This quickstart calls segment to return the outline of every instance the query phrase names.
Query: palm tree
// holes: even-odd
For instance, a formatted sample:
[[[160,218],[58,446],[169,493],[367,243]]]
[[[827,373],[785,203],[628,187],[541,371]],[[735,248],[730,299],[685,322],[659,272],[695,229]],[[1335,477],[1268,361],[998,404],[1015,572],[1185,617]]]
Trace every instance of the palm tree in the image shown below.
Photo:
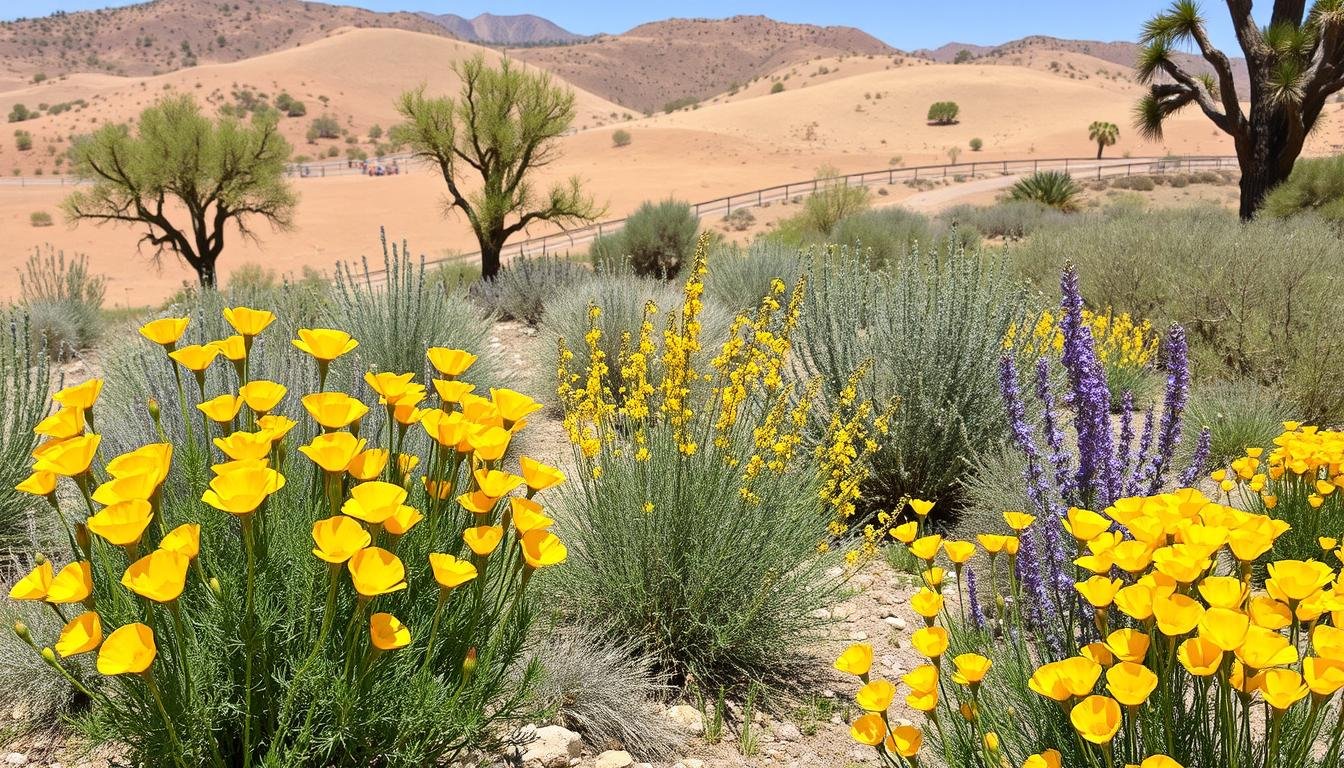
[[[1097,160],[1100,160],[1105,147],[1114,145],[1117,141],[1119,136],[1118,126],[1114,123],[1102,121],[1094,121],[1089,127],[1089,138],[1098,144]]]

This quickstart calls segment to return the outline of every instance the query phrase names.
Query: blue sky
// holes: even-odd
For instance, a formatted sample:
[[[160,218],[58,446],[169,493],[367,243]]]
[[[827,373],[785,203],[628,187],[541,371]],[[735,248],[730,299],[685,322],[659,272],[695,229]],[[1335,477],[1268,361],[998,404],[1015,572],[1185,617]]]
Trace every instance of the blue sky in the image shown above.
[[[720,17],[737,14],[764,14],[783,21],[858,26],[897,48],[908,49],[933,46],[952,40],[981,44],[996,44],[1030,34],[1109,41],[1134,38],[1144,20],[1170,3],[1166,0],[1125,0],[1121,2],[1080,4],[1074,0],[944,0],[829,0],[825,2],[790,0],[687,0],[683,2],[655,4],[585,0],[500,0],[493,2],[458,2],[450,0],[345,0],[349,4],[380,10],[419,10],[456,13],[469,17],[487,11],[498,14],[535,13],[577,33],[620,32],[643,22],[674,16]],[[80,10],[127,3],[96,0],[4,0],[0,2],[0,18],[44,15],[57,10]],[[1219,45],[1236,50],[1223,1],[1203,0],[1213,37]],[[1261,10],[1268,12],[1269,0],[1260,0]]]

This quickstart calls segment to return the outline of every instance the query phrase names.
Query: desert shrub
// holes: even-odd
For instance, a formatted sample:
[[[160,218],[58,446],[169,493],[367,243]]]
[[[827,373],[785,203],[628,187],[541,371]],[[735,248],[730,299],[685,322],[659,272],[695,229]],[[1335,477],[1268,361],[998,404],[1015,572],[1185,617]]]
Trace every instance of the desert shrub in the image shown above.
[[[770,90],[770,94],[777,94],[782,92],[786,89],[783,82],[776,82],[772,84]]]
[[[1010,200],[1029,200],[1041,203],[1061,211],[1068,212],[1075,210],[1082,190],[1068,173],[1057,171],[1039,171],[1022,178],[1012,187],[1008,195]]]
[[[960,507],[955,520],[948,530],[948,536],[955,540],[971,540],[984,531],[996,529],[1001,522],[1004,510],[1027,510],[1033,502],[1023,480],[1028,467],[1026,458],[1014,445],[999,442],[979,451],[972,460],[974,471],[966,473],[960,483],[959,497]]]
[[[47,227],[53,225],[53,218],[49,212],[43,211],[35,211],[30,214],[30,224],[34,227]]]
[[[607,271],[627,267],[638,275],[672,279],[678,274],[683,263],[693,251],[699,226],[699,220],[689,203],[669,198],[658,203],[646,202],[627,218],[620,233],[597,239],[590,248],[590,259],[596,269]]]
[[[855,214],[839,221],[826,240],[831,243],[848,246],[864,256],[872,268],[879,268],[898,260],[913,249],[928,250],[974,248],[981,242],[978,232],[971,227],[959,226],[945,226],[942,221],[932,221],[921,214],[898,207],[891,206]]]
[[[37,116],[32,112],[22,103],[15,103],[8,115],[8,122],[22,122]]]
[[[565,292],[569,287],[592,277],[592,272],[581,264],[554,256],[543,256],[538,257],[520,256],[507,262],[493,279],[475,281],[470,288],[470,295],[489,312],[501,319],[521,321],[535,326],[540,322],[547,302]]]
[[[43,661],[11,628],[19,621],[36,637],[53,637],[61,631],[62,623],[53,611],[41,604],[0,599],[0,620],[8,630],[0,634],[0,689],[13,696],[12,719],[6,724],[5,733],[12,737],[30,729],[36,730],[60,721],[72,709],[87,705],[87,699],[64,677]],[[92,665],[73,659],[66,665],[80,676],[92,674]],[[0,586],[6,594],[20,573],[0,581]],[[22,467],[29,457],[25,457],[17,466]]]
[[[690,96],[675,99],[664,104],[663,108],[664,112],[669,114],[679,110],[698,105],[699,101],[697,98]]]
[[[797,248],[764,240],[758,240],[744,248],[733,245],[725,245],[714,249],[709,256],[710,268],[704,282],[706,296],[729,310],[740,311],[755,307],[769,292],[773,281],[777,279],[791,285],[802,270],[804,257]]]
[[[613,132],[612,136],[613,146],[620,148],[630,145],[632,138],[630,132],[624,129],[618,129]]]
[[[983,147],[983,143],[982,139],[978,138],[972,138],[969,143],[970,148],[973,152],[977,152],[981,151]]]
[[[1187,445],[1194,446],[1200,431],[1206,429],[1210,432],[1210,460],[1216,464],[1223,464],[1241,456],[1249,449],[1268,447],[1281,432],[1283,423],[1295,417],[1295,409],[1279,392],[1251,381],[1233,379],[1195,384],[1192,389],[1185,419]]]
[[[798,247],[823,240],[828,237],[839,222],[869,209],[871,202],[869,188],[862,186],[849,186],[845,181],[829,181],[840,175],[835,167],[823,166],[816,171],[817,189],[803,201],[803,210],[798,214],[780,222],[777,228],[768,235],[771,239]]]
[[[1344,220],[1344,154],[1323,158],[1301,158],[1294,165],[1290,176],[1266,195],[1261,215],[1282,219],[1306,213],[1313,213],[1331,222],[1338,223]]]
[[[310,140],[318,138],[325,139],[334,139],[340,137],[340,126],[336,118],[328,114],[324,114],[312,120],[308,133]]]
[[[1095,355],[1104,372],[1112,412],[1120,412],[1126,395],[1130,396],[1133,403],[1142,408],[1151,402],[1159,389],[1155,369],[1161,336],[1148,320],[1134,318],[1127,312],[1117,312],[1109,307],[1097,312],[1085,308],[1081,309],[1081,322],[1091,335]],[[1027,318],[1023,326],[1011,326],[1004,340],[1004,349],[1013,351],[1022,367],[1031,367],[1043,356],[1058,360],[1064,347],[1066,318],[1047,309],[1043,309]]]
[[[41,501],[14,489],[27,477],[31,453],[38,443],[38,436],[32,432],[32,426],[42,420],[49,410],[50,375],[47,355],[40,344],[47,343],[61,344],[60,338],[46,342],[39,336],[39,345],[35,350],[32,341],[35,330],[28,314],[20,309],[0,309],[0,389],[4,394],[0,399],[0,582],[13,574],[16,564],[11,555],[35,545],[46,545],[50,540],[33,541],[34,521],[45,518],[40,509]],[[41,530],[45,534],[50,530],[44,525]]]
[[[71,351],[89,348],[98,339],[102,329],[101,311],[106,285],[105,278],[89,273],[87,256],[78,255],[67,261],[64,253],[49,246],[44,250],[39,248],[28,258],[19,274],[20,301],[35,315],[41,315],[44,321],[55,315],[62,315],[66,321],[48,327],[53,331],[64,324],[74,336],[61,335]],[[49,343],[49,349],[55,353],[60,347]]]
[[[256,262],[245,262],[240,264],[229,273],[227,280],[227,286],[230,291],[240,292],[269,291],[275,288],[278,278],[276,272]]]
[[[652,308],[652,317],[660,324],[680,310],[681,295],[675,286],[666,282],[625,274],[600,274],[592,280],[577,284],[548,303],[542,316],[540,352],[542,359],[535,368],[543,380],[532,387],[540,391],[543,385],[549,388],[555,385],[555,373],[561,362],[558,349],[560,339],[582,339],[592,323],[591,308],[599,308],[600,316],[596,322],[601,333],[600,350],[606,362],[619,358],[623,338],[637,339],[647,310]],[[721,344],[726,336],[734,314],[711,297],[705,297],[701,314],[702,344],[708,348]],[[618,398],[623,398],[630,384],[619,368],[609,365],[603,381]],[[571,371],[588,371],[592,364],[588,349],[581,345],[571,345],[572,360],[567,364]],[[656,349],[653,358],[662,358],[663,338],[652,339]]]
[[[383,271],[376,276],[370,269],[367,257],[357,267],[349,263],[337,264],[333,303],[330,309],[330,326],[347,330],[361,342],[353,354],[367,370],[429,373],[423,350],[426,345],[467,350],[482,357],[472,369],[476,379],[487,385],[497,384],[501,381],[496,361],[484,352],[489,332],[480,312],[467,296],[467,289],[462,285],[448,286],[429,279],[423,254],[418,261],[412,259],[407,243],[388,245],[387,237],[382,235]]]
[[[748,229],[756,222],[756,217],[749,208],[738,208],[725,215],[722,220],[726,227],[735,231],[744,231]]]
[[[1109,180],[1109,184],[1112,188],[1144,192],[1153,191],[1157,183],[1165,183],[1165,177],[1155,177],[1143,175],[1116,177]]]
[[[293,100],[284,111],[288,117],[301,117],[307,115],[305,102],[298,100]]]
[[[367,136],[372,141],[377,141],[382,138],[384,132],[382,128],[379,124],[374,124],[368,129]]]
[[[289,324],[266,312],[233,307],[229,315],[144,326],[136,346],[151,365],[116,361],[108,375],[137,377],[149,391],[189,391],[175,409],[111,397],[137,386],[124,381],[99,392],[97,380],[60,393],[67,408],[91,405],[96,418],[71,422],[86,431],[39,458],[37,467],[60,475],[66,519],[89,508],[89,540],[78,537],[97,610],[77,622],[100,616],[97,675],[60,659],[94,651],[75,629],[64,632],[49,665],[71,664],[93,703],[76,725],[97,742],[115,741],[127,751],[127,760],[142,765],[426,765],[450,761],[468,750],[497,750],[532,712],[527,702],[538,668],[523,658],[532,609],[526,585],[537,570],[564,560],[564,547],[541,525],[520,541],[515,526],[497,528],[512,489],[487,492],[469,470],[487,459],[502,469],[520,466],[501,423],[512,426],[530,410],[530,397],[499,392],[454,418],[480,427],[473,457],[450,461],[463,437],[446,433],[453,400],[438,400],[429,420],[411,431],[400,427],[426,392],[390,376],[339,377],[290,344]],[[375,409],[358,422],[359,441],[327,416],[321,428],[299,402],[305,391],[341,391]],[[144,482],[104,484],[97,489],[98,503],[130,505],[141,526],[105,525],[117,513],[95,508],[87,478],[123,474],[127,463],[148,474]],[[236,418],[190,407],[207,398],[234,393],[245,380],[248,409]],[[366,445],[417,457],[418,463],[386,461],[379,471],[351,462]],[[230,332],[240,335],[224,347],[236,365],[215,362],[215,351],[184,342],[219,338]],[[25,600],[57,599],[37,572],[14,593]],[[458,376],[471,364],[447,349],[434,362],[439,375]],[[447,484],[478,496],[472,511],[428,489]],[[525,469],[531,494],[548,486],[556,469]],[[263,377],[274,372],[304,388],[276,391]],[[326,359],[342,356],[346,337],[333,331]],[[45,632],[31,638],[37,649],[58,642]],[[222,300],[217,292],[202,292],[197,308]],[[435,564],[431,551],[453,558]],[[487,528],[469,530],[473,517]]]
[[[555,585],[570,611],[638,645],[678,681],[710,685],[779,678],[797,664],[798,640],[816,626],[809,614],[825,604],[836,584],[825,572],[831,561],[816,552],[833,515],[831,469],[841,481],[861,480],[827,459],[816,463],[801,431],[814,393],[777,376],[787,364],[792,314],[802,293],[788,294],[782,284],[760,311],[743,314],[724,346],[711,345],[700,333],[699,310],[707,246],[702,242],[685,287],[684,302],[665,328],[671,342],[655,353],[653,320],[644,323],[618,356],[604,361],[597,356],[604,338],[596,311],[591,325],[563,341],[571,349],[587,348],[596,368],[567,367],[559,392],[578,470],[573,491],[565,494],[561,533],[574,543],[574,553]],[[619,402],[601,387],[605,367],[630,371],[630,396]],[[852,445],[834,446],[849,425],[828,432],[821,442],[823,456],[845,455]],[[786,445],[770,454],[769,468],[759,446]]]
[[[872,272],[864,259],[843,248],[816,257],[809,270],[808,293],[796,338],[803,347],[795,362],[802,377],[820,376],[823,413],[831,412],[844,397],[848,372],[871,360],[871,371],[858,382],[858,396],[878,404],[897,404],[897,410],[872,459],[873,473],[863,492],[868,507],[899,513],[908,497],[955,503],[961,482],[975,454],[1007,437],[1005,412],[996,387],[1002,340],[1010,325],[1021,320],[1022,294],[998,258],[958,252],[914,253],[890,264],[887,271]]]
[[[986,237],[1019,240],[1047,224],[1058,222],[1066,215],[1056,209],[1035,200],[1009,200],[986,206],[960,205],[947,209],[938,215],[939,219],[952,225],[973,230]]]
[[[14,134],[15,138],[15,145],[17,150],[21,152],[31,151],[33,144],[32,134],[24,130],[16,130]]]
[[[1332,226],[1311,217],[1239,223],[1234,213],[1212,207],[1148,212],[1128,208],[1078,215],[1056,226],[1045,227],[1012,250],[1019,269],[1044,291],[1067,261],[1076,263],[1088,305],[1123,307],[1160,325],[1176,321],[1187,329],[1195,370],[1205,377],[1240,375],[1280,390],[1301,409],[1297,416],[1313,423],[1336,423],[1344,413],[1344,385],[1336,374],[1344,351],[1331,340],[1344,330],[1344,321],[1334,309],[1334,291],[1319,276],[1344,267],[1344,247]]]
[[[51,302],[39,301],[23,306],[28,315],[28,336],[30,349],[36,352],[41,351],[52,361],[66,361],[77,355],[79,351],[86,348],[81,342],[81,334],[77,319],[70,314],[64,305]]]
[[[956,123],[959,112],[959,107],[955,102],[949,101],[939,101],[930,105],[927,115],[927,120],[932,123],[939,125],[950,125]]]

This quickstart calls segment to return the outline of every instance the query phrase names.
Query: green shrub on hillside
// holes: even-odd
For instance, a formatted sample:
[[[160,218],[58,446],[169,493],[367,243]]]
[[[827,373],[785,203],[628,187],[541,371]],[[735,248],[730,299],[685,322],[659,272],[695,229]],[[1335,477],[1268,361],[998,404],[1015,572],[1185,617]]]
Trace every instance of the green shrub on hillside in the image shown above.
[[[613,146],[618,148],[627,146],[631,144],[632,138],[630,132],[624,129],[617,129],[612,133]]]
[[[1344,222],[1344,154],[1325,158],[1302,158],[1297,161],[1288,179],[1273,189],[1265,199],[1262,215],[1281,219],[1311,212],[1327,220],[1338,223]]]
[[[950,125],[956,123],[959,112],[959,106],[956,102],[948,101],[939,101],[930,105],[927,115],[927,120],[932,123],[939,125]]]
[[[599,238],[590,246],[590,261],[598,271],[619,271],[628,268],[637,275],[672,279],[678,274],[684,262],[693,252],[699,228],[699,220],[690,204],[679,200],[668,199],[657,203],[645,202],[627,218],[620,232]]]

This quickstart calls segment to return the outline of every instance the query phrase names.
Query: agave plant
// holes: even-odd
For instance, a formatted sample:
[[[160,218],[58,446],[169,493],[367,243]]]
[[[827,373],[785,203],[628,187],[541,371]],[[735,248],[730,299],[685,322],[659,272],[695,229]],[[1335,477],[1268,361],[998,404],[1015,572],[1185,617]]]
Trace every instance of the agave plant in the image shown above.
[[[1019,180],[1012,188],[1009,195],[1010,200],[1033,200],[1062,211],[1069,212],[1077,209],[1077,200],[1082,191],[1069,173],[1058,171],[1038,171]]]

